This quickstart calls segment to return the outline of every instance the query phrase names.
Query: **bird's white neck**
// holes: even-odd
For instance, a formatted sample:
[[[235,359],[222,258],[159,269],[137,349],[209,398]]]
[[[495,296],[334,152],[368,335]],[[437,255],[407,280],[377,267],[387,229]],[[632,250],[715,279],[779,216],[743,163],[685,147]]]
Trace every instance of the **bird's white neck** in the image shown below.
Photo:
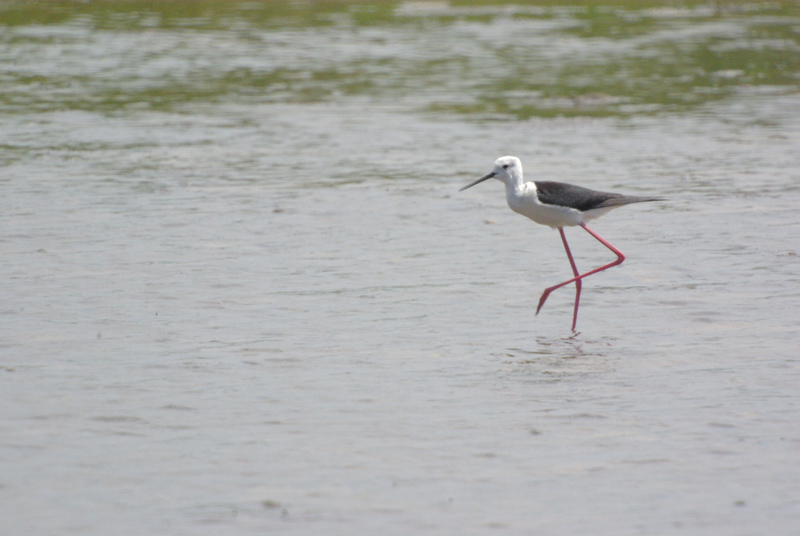
[[[525,185],[523,181],[522,174],[514,172],[515,173],[509,173],[504,179],[507,198],[509,199],[520,196],[525,189]]]

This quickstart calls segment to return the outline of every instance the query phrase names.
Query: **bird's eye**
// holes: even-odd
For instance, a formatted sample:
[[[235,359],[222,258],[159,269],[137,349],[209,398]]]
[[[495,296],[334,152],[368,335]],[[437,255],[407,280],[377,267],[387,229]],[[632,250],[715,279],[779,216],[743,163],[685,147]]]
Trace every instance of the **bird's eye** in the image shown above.
[[[506,164],[502,166],[504,168],[502,169],[507,169],[509,166],[510,165]]]

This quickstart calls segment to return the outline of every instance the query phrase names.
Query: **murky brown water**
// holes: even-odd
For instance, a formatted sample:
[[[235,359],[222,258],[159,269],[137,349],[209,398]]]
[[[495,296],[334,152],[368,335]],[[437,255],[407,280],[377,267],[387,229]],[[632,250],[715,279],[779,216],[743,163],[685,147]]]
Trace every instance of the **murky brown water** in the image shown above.
[[[383,7],[195,3],[195,13],[144,3],[89,3],[74,7],[1,10],[0,150],[0,299],[0,531],[4,534],[665,534],[796,534],[800,527],[800,363],[800,150],[797,11],[779,4],[743,4],[729,11],[697,10],[411,4]],[[533,315],[541,291],[571,274],[557,233],[512,214],[494,181],[459,194],[458,188],[489,171],[493,160],[504,153],[522,157],[528,179],[560,180],[598,189],[668,197],[663,203],[622,208],[592,226],[627,255],[625,265],[586,279],[577,336],[570,331],[573,290],[554,292],[539,317]],[[610,261],[609,252],[580,230],[567,234],[582,270]]]

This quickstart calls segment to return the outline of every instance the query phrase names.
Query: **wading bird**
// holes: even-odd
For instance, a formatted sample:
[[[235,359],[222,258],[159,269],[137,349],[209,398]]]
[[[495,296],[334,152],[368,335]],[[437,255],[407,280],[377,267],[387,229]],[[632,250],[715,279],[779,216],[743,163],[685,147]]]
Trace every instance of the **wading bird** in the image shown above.
[[[545,181],[524,182],[522,164],[518,158],[511,156],[504,156],[495,161],[492,172],[460,189],[462,191],[491,178],[502,181],[505,185],[507,203],[512,210],[542,225],[546,225],[558,229],[574,275],[573,278],[545,289],[541,297],[536,311],[537,315],[552,291],[574,282],[576,287],[572,329],[575,332],[583,278],[620,264],[625,260],[624,254],[588,227],[584,222],[603,215],[616,208],[633,203],[662,200],[661,198],[631,196],[597,191],[565,183]],[[617,260],[585,273],[579,273],[567,242],[563,227],[576,225],[580,226],[617,256]]]

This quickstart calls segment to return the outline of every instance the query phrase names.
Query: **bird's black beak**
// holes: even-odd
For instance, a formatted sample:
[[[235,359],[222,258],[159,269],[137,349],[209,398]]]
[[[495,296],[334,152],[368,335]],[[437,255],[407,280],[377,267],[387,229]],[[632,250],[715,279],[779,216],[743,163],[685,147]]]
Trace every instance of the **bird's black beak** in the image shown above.
[[[495,176],[495,172],[492,172],[471,183],[459,189],[459,192],[467,189]]]

